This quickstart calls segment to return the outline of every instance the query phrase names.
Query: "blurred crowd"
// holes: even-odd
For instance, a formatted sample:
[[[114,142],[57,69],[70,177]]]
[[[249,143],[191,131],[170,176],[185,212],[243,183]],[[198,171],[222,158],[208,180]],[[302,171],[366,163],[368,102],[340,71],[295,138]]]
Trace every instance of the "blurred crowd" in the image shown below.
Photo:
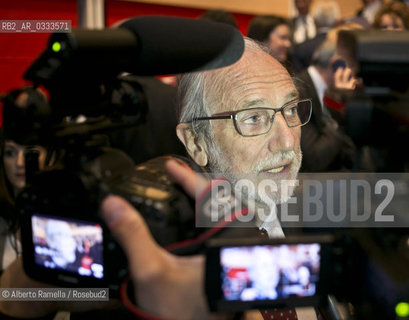
[[[312,99],[312,114],[309,121],[301,123],[301,148],[303,156],[300,172],[406,171],[406,162],[402,161],[395,167],[389,167],[382,151],[369,145],[357,145],[348,133],[346,115],[345,92],[355,92],[366,86],[359,74],[359,67],[349,44],[338,39],[339,32],[343,30],[365,30],[374,29],[401,32],[409,29],[409,9],[407,1],[362,0],[362,8],[352,17],[342,18],[338,0],[293,0],[298,15],[291,19],[274,15],[255,16],[249,23],[246,36],[258,42],[280,63],[275,68],[282,71],[282,65],[287,69],[297,87],[300,99]],[[19,228],[14,206],[18,195],[30,179],[30,174],[53,165],[56,157],[55,150],[39,127],[46,128],[48,124],[35,119],[35,111],[48,109],[47,96],[38,88],[24,87],[2,96],[3,124],[0,130],[0,225],[2,234],[0,270],[4,270],[18,259],[21,253],[19,238]],[[186,156],[185,147],[178,141],[175,131],[178,122],[175,111],[178,77],[176,75],[171,84],[167,84],[155,77],[138,77],[138,82],[142,85],[147,96],[149,108],[145,123],[137,127],[129,128],[107,135],[110,146],[124,150],[137,165],[157,156],[172,154]],[[198,18],[226,23],[238,27],[233,15],[223,10],[211,10]],[[195,120],[210,120],[207,116]],[[198,148],[197,154],[204,151]],[[187,126],[188,122],[179,121]],[[190,146],[185,140],[186,148]]]

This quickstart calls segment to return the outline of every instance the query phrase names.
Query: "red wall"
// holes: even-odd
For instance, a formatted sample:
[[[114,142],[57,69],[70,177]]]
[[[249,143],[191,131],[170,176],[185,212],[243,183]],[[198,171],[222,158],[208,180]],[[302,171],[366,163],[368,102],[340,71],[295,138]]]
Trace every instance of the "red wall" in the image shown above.
[[[23,79],[23,75],[25,71],[42,51],[46,47],[49,33],[0,33],[0,94],[30,83]],[[77,12],[77,0],[0,0],[0,20],[71,20],[73,28],[78,25]],[[106,25],[109,26],[119,21],[133,16],[150,15],[158,15],[175,16],[195,18],[202,14],[205,10],[140,3],[115,0],[105,0],[106,12]],[[245,34],[251,15],[233,13],[238,22],[241,32]],[[0,127],[2,122],[1,104],[0,106]]]
[[[24,72],[27,68],[42,51],[45,48],[49,34],[45,33],[33,33],[29,34],[25,33],[0,33],[0,92],[5,92],[22,85],[27,84],[23,77]],[[78,26],[77,15],[77,0],[71,0],[0,0],[0,20],[72,20],[72,26]],[[134,16],[149,15],[160,15],[190,17],[195,18],[205,11],[204,10],[148,4],[115,0],[105,0],[106,6],[106,24],[109,26],[123,19]],[[240,30],[245,34],[251,15],[239,14],[233,13],[239,24]]]

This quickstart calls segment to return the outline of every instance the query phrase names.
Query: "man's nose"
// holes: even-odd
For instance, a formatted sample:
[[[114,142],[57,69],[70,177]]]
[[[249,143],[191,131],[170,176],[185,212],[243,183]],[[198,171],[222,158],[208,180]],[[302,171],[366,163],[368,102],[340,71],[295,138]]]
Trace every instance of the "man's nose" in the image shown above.
[[[269,138],[269,144],[268,144],[270,152],[275,152],[278,150],[286,151],[290,151],[294,150],[295,145],[296,141],[296,130],[300,130],[300,128],[289,128],[284,118],[281,113],[277,113],[274,118],[271,130],[269,133],[270,137]]]

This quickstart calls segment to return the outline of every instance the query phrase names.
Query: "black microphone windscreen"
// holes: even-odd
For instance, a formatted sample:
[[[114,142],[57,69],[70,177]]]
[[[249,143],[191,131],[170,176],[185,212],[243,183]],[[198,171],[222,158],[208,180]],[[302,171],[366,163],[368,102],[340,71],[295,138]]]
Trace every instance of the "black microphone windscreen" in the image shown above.
[[[244,50],[244,39],[239,30],[226,24],[196,19],[155,16],[145,16],[131,19],[124,22],[117,28],[110,28],[102,30],[75,29],[70,33],[53,33],[50,37],[48,47],[33,63],[25,72],[24,78],[48,87],[57,85],[61,83],[72,83],[73,79],[77,82],[82,78],[84,82],[95,81],[91,79],[110,79],[123,72],[132,73],[136,75],[156,75],[177,74],[186,72],[207,70],[227,66],[237,61],[241,56]]]
[[[149,75],[172,74],[213,69],[231,65],[240,58],[244,50],[244,39],[239,30],[226,24],[196,19],[154,16],[146,16],[131,19],[124,22],[118,27],[128,29],[134,33],[137,38],[138,54],[135,58],[135,63],[132,67],[133,73],[140,75]]]

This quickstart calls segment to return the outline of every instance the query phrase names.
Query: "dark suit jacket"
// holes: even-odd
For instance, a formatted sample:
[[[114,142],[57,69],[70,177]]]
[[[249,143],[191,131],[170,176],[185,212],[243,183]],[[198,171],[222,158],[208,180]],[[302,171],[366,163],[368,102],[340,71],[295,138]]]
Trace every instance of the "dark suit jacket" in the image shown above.
[[[294,37],[295,29],[297,20],[301,17],[299,16],[295,16],[297,17],[294,17],[290,19],[289,20],[292,36],[293,41],[295,44]],[[310,39],[312,38],[307,38],[305,41],[309,39]],[[317,31],[318,33],[318,30]]]
[[[314,51],[324,41],[326,37],[326,33],[318,33],[315,38],[309,39],[302,43],[294,45],[294,46],[290,55],[293,70],[298,73],[304,70],[310,66]]]
[[[312,115],[309,123],[302,127],[301,138],[301,147],[303,154],[303,161],[301,169],[302,172],[316,172],[335,171],[351,169],[353,165],[355,149],[351,139],[340,129],[336,121],[330,116],[323,114],[318,95],[316,91],[311,78],[306,70],[297,75],[298,83],[298,88],[301,98],[312,98]]]

